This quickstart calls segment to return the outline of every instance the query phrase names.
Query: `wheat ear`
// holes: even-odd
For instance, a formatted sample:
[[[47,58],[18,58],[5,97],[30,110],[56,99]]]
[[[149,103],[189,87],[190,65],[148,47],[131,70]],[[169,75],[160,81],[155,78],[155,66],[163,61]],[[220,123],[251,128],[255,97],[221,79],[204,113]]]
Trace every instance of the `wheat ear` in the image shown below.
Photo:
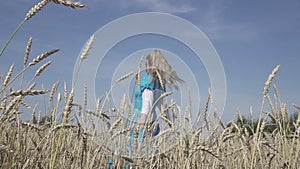
[[[53,61],[50,61],[46,63],[39,68],[36,72],[34,76],[36,77],[40,75],[52,62]]]
[[[263,93],[263,97],[265,98],[268,92],[273,79],[278,71],[280,67],[280,65],[277,65],[273,70],[271,74],[269,75],[268,79],[265,84]]]
[[[73,88],[70,94],[64,109],[64,114],[65,122],[69,121],[68,120],[68,119],[71,109],[73,102],[74,92]]]
[[[264,87],[263,93],[263,97],[262,101],[261,106],[259,117],[256,130],[254,136],[254,143],[257,144],[258,144],[259,141],[261,136],[260,127],[258,126],[261,126],[262,117],[265,101],[266,98],[269,91],[270,86],[273,80],[273,79],[278,71],[280,67],[280,65],[277,65],[273,70],[270,75],[269,75]],[[256,158],[256,156],[257,146],[254,146],[251,155],[251,161],[250,166],[252,169],[255,164]]]
[[[14,68],[14,64],[12,64],[9,70],[5,79],[3,83],[3,87],[6,87],[7,86],[9,82]]]
[[[112,125],[110,129],[111,130],[115,129],[122,121],[122,117],[121,117],[115,121]]]
[[[51,1],[57,4],[60,4],[68,7],[75,8],[82,8],[86,6],[87,5],[82,4],[79,2],[74,2],[70,0],[53,0]]]
[[[87,95],[88,91],[87,90],[87,84],[85,81],[84,86],[84,109],[86,109],[88,100]]]
[[[115,84],[119,83],[119,82],[124,80],[133,74],[133,72],[129,72],[128,74],[124,75],[118,79],[116,80]]]
[[[141,79],[141,75],[140,77],[142,64],[143,58],[143,56],[141,56],[139,63],[137,75],[136,80],[137,80],[137,84],[138,88],[140,87]]]
[[[34,15],[40,11],[43,7],[47,5],[48,2],[49,4],[49,0],[43,0],[30,9],[26,15],[26,16],[24,20],[26,21],[33,17]]]
[[[51,90],[49,100],[49,102],[52,102],[53,100],[54,93],[57,91],[59,83],[59,81],[57,81],[57,82],[53,84]]]
[[[23,64],[24,62],[24,68],[25,70],[26,66],[30,53],[32,44],[32,37],[30,37],[27,44],[25,54]],[[22,88],[23,83],[24,79],[24,73],[23,71],[21,80],[20,84],[20,88]]]
[[[6,114],[10,113],[13,108],[17,105],[19,105],[17,104],[21,101],[22,97],[23,96],[18,96],[14,98],[9,104],[6,108],[6,113],[4,114]]]
[[[37,105],[36,103],[32,111],[31,119],[31,123],[34,123],[35,121],[35,115],[37,107]]]
[[[75,88],[77,80],[80,69],[84,59],[86,59],[90,49],[91,49],[92,46],[94,41],[95,37],[93,34],[89,39],[85,45],[85,46],[81,54],[79,63],[76,69],[75,77],[73,81],[73,85]]]
[[[66,82],[64,82],[64,99],[66,103],[68,98],[68,93],[67,86]]]
[[[56,49],[49,51],[42,54],[33,59],[29,64],[29,66],[32,66],[38,63],[44,59],[55,53],[59,51],[61,49]]]
[[[32,95],[30,96],[45,94],[49,92],[49,90],[17,90],[19,91],[12,92],[11,91],[10,96],[23,96]]]
[[[95,37],[93,34],[89,39],[85,45],[80,57],[81,61],[82,60],[86,59],[90,50],[91,49],[95,39]]]
[[[164,88],[164,84],[161,76],[158,70],[156,70],[156,73],[159,80],[159,82],[162,88]]]
[[[32,37],[30,37],[27,44],[26,49],[25,55],[24,58],[24,68],[26,65],[30,54],[32,43]]]
[[[6,92],[5,95],[3,99],[1,100],[1,104],[0,109],[2,109],[2,112],[5,112],[7,103],[7,98],[8,96]]]

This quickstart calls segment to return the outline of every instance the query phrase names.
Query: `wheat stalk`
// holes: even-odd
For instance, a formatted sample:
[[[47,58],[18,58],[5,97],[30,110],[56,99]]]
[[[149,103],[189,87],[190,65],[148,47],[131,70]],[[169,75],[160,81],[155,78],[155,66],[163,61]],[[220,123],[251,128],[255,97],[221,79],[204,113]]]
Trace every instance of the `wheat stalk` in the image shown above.
[[[58,145],[57,145],[55,150],[53,159],[51,165],[51,167],[52,169],[55,168],[55,165],[58,152],[59,149],[62,144],[62,140],[64,127],[66,124],[67,126],[69,115],[70,114],[73,103],[74,95],[74,89],[72,89],[66,104],[64,108],[64,113],[63,111],[64,118],[61,129],[60,130],[59,136],[58,139]]]
[[[5,113],[7,102],[7,98],[8,96],[6,92],[5,95],[1,102],[1,106],[0,107],[3,113],[4,111]]]
[[[67,123],[68,120],[69,114],[70,113],[73,102],[74,95],[74,91],[72,88],[70,95],[69,93],[69,97],[66,104],[64,110],[64,114],[63,112],[64,115],[64,117]]]
[[[68,98],[68,93],[67,86],[66,82],[64,82],[64,99],[66,103]]]
[[[53,84],[50,92],[49,102],[52,102],[53,100],[54,94],[57,90],[58,89],[59,81],[57,81],[57,82]]]
[[[51,1],[57,4],[60,4],[68,7],[75,8],[81,8],[85,7],[85,5],[80,3],[81,2],[75,2],[68,0],[43,0],[30,9],[26,15],[26,16],[24,20],[26,21],[33,17],[36,14]]]
[[[170,127],[171,127],[175,124],[174,123],[163,115],[159,117],[161,118],[166,122],[167,122]]]
[[[140,87],[141,79],[141,75],[140,77],[142,64],[143,58],[143,56],[141,56],[138,67],[137,75],[136,80],[137,80],[137,84],[138,88]]]
[[[126,102],[126,93],[125,95],[124,93],[123,98],[120,105],[120,112],[122,116],[124,115],[126,108],[127,103]]]
[[[115,121],[112,125],[110,129],[111,130],[115,129],[122,121],[122,117],[121,117]]]
[[[130,72],[125,75],[123,75],[123,76],[116,80],[115,84],[119,83],[119,82],[124,80],[129,77],[134,73],[132,72]]]
[[[51,112],[50,115],[51,113],[51,118],[53,125],[56,123],[56,111],[57,111],[56,107],[53,107]]]
[[[161,76],[158,70],[154,70],[156,71],[156,74],[159,80],[161,87],[164,88],[164,84]]]
[[[45,6],[51,1],[48,0],[43,0],[30,9],[26,15],[25,19],[24,20],[26,21],[33,17],[36,13],[37,13]]]
[[[36,110],[37,109],[37,105],[36,103],[32,111],[32,117],[31,115],[32,119],[31,117],[31,123],[34,123]]]
[[[104,117],[105,119],[110,120],[110,117],[104,113],[102,112],[99,113],[87,110],[86,113],[87,113],[100,118]]]
[[[24,70],[26,67],[26,65],[30,54],[32,42],[32,37],[30,37],[27,44],[25,54],[23,64],[24,62]],[[24,77],[24,73],[23,71],[21,80],[20,84],[20,88],[22,88]]]
[[[48,61],[48,62],[41,66],[36,72],[34,76],[36,77],[40,75],[52,62],[53,61]]]
[[[75,8],[81,8],[85,7],[85,5],[80,3],[81,2],[75,2],[68,0],[43,0],[29,10],[26,15],[23,21],[22,21],[11,35],[0,52],[0,57],[1,57],[7,47],[16,34],[25,23],[36,14],[51,1],[57,4],[61,4],[68,7]]]
[[[115,133],[110,137],[114,138],[119,135],[123,134],[132,130],[133,128],[133,126],[126,128]]]
[[[13,96],[23,96],[32,95],[30,96],[45,94],[49,92],[49,90],[20,90],[16,91],[13,91],[8,95]]]
[[[269,76],[265,84],[263,93],[263,97],[265,98],[268,92],[273,79],[278,71],[280,67],[280,65],[277,65],[273,70]]]
[[[208,120],[208,112],[205,112],[203,118],[204,119],[207,130],[208,131],[210,131],[210,126]]]
[[[35,74],[32,78],[30,82],[28,84],[32,83],[36,77],[38,77],[49,65],[53,62],[51,61],[48,62],[44,64],[37,70]],[[22,79],[20,87],[22,87],[23,80],[24,76],[24,71],[28,68],[30,67],[24,67],[22,74]]]
[[[50,0],[53,2],[57,4],[60,4],[68,7],[75,8],[82,8],[86,6],[87,5],[82,4],[79,2],[74,2],[70,0]]]
[[[61,100],[61,95],[60,91],[57,95],[57,102],[58,104]]]
[[[254,138],[253,140],[256,145],[252,148],[251,159],[250,167],[253,168],[255,164],[257,156],[256,158],[256,156],[258,145],[257,145],[260,139],[261,135],[260,129],[262,117],[265,101],[266,98],[269,91],[270,86],[273,80],[273,79],[278,71],[280,67],[280,65],[277,65],[272,71],[270,75],[269,75],[264,87],[263,93],[263,97],[261,106],[260,113],[257,125],[258,126],[255,132]]]
[[[4,87],[6,87],[7,86],[9,82],[14,68],[14,64],[12,64],[8,72],[2,85]]]
[[[17,106],[20,101],[21,101],[22,97],[20,94],[19,96],[15,97],[12,101],[11,100],[9,104],[6,108],[6,112],[5,110],[6,113],[4,114],[9,114],[13,109],[16,105]]]
[[[294,107],[299,110],[300,110],[300,106],[295,104],[293,104],[293,108]]]
[[[74,88],[76,85],[77,80],[81,65],[84,59],[85,60],[87,57],[88,53],[90,50],[93,44],[95,37],[93,34],[89,39],[85,45],[85,46],[81,54],[79,63],[76,69],[75,77],[73,83]]]
[[[101,103],[103,99],[104,96],[100,97],[102,98],[98,98],[96,108],[96,112],[97,114],[100,110]]]
[[[300,135],[300,112],[298,112],[297,116],[298,116],[296,121],[295,124],[296,130],[296,134]],[[296,107],[296,108],[300,110],[300,107]]]
[[[42,120],[42,111],[39,111],[38,116],[37,123],[38,125],[41,124]]]
[[[55,53],[59,51],[61,49],[56,49],[49,51],[42,54],[33,59],[29,64],[29,66],[33,66],[41,61],[46,58]]]
[[[87,93],[88,93],[87,90],[87,84],[85,81],[84,86],[84,108],[88,107],[87,106],[87,100],[88,102]]]
[[[23,127],[27,127],[35,129],[35,130],[42,131],[42,129],[36,125],[26,122],[23,122],[21,123]]]
[[[26,89],[27,90],[32,90],[36,85],[36,83],[32,83],[29,85],[28,86]]]
[[[276,85],[274,83],[273,87],[275,92],[276,97],[279,98],[280,98],[280,94],[278,89]]]
[[[220,160],[218,155],[217,154],[216,152],[215,154],[211,148],[207,148],[207,147],[200,145],[196,145],[198,146],[194,148],[191,152],[189,156],[190,158],[191,156],[191,155],[199,150],[206,152],[210,154],[219,160]]]
[[[89,39],[85,45],[80,57],[80,60],[82,60],[86,59],[90,50],[91,49],[95,39],[95,35],[92,35]]]
[[[30,54],[32,43],[32,37],[30,37],[27,44],[26,49],[25,55],[24,58],[24,68],[26,65]]]
[[[69,124],[64,124],[66,125],[58,124],[60,125],[56,125],[53,129],[52,127],[51,131],[56,131],[62,128],[78,128],[78,126],[77,125]]]
[[[224,129],[226,128],[224,124],[220,118],[220,117],[217,112],[218,111],[214,111],[214,116],[218,121],[219,125]]]
[[[275,115],[275,109],[271,99],[269,95],[267,95],[267,100],[268,98],[269,105],[271,109],[272,115]]]
[[[44,0],[40,2],[32,8],[30,9],[23,21],[22,21],[11,35],[7,41],[2,49],[1,48],[0,57],[1,57],[7,47],[16,34],[25,23],[28,20],[32,17],[44,7],[49,1],[50,0]]]

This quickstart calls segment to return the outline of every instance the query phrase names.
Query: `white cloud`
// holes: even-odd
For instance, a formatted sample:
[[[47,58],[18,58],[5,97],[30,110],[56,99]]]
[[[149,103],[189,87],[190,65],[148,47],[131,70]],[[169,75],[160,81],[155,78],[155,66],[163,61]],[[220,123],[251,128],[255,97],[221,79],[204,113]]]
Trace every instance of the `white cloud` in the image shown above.
[[[230,10],[226,3],[211,3],[204,9],[202,11],[200,15],[199,20],[197,20],[197,25],[207,34],[210,39],[218,40],[227,39],[237,40],[248,41],[252,39],[257,37],[259,32],[258,32],[257,28],[255,28],[253,24],[245,22],[235,22],[226,17],[225,14]]]
[[[158,0],[135,0],[136,4],[141,7],[143,7],[149,10],[156,12],[163,12],[175,14],[176,13],[187,13],[195,10],[197,8],[194,8],[191,6],[185,4],[183,5],[177,5],[173,4],[170,2]]]
[[[97,6],[101,7],[108,6],[113,6],[123,10],[128,10],[128,11],[137,9],[138,10],[143,10],[155,12],[161,12],[173,14],[177,14],[188,13],[196,10],[198,9],[191,5],[191,3],[185,0],[175,0],[177,1],[171,0],[117,0],[113,1],[99,0],[90,0],[87,5],[90,6]]]

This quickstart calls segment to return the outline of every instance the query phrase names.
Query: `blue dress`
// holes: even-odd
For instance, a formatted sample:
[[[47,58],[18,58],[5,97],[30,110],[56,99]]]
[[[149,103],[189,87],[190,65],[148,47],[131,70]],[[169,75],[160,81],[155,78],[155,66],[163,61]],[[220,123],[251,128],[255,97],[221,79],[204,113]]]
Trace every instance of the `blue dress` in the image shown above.
[[[151,76],[147,74],[141,79],[140,84],[135,90],[134,95],[134,109],[129,118],[131,120],[128,120],[127,126],[130,126],[132,122],[136,125],[140,118],[140,115],[142,107],[142,102],[143,102],[142,98],[142,94],[145,89],[148,89],[154,92],[154,98],[153,102],[155,102],[158,97],[165,91],[158,81],[157,80],[153,80]],[[130,154],[131,154],[133,150],[134,140],[134,133],[135,133],[134,129],[132,129],[130,135],[131,138],[129,139],[128,146],[127,148]],[[139,131],[138,139],[140,143],[141,142],[142,142],[144,138],[145,133],[144,133],[143,129]],[[151,122],[150,126],[156,119],[156,114],[154,110],[153,112],[149,112],[148,117],[153,113]],[[155,131],[151,131],[151,136],[153,137],[157,135],[160,131],[159,125]],[[113,161],[111,156],[109,159],[109,166],[112,166]],[[126,168],[130,168],[128,164],[126,164]]]
[[[145,89],[148,89],[152,91],[159,91],[161,92],[157,92],[161,94],[164,90],[160,84],[157,80],[153,80],[151,76],[147,74],[142,79],[141,77],[140,85],[135,90],[135,94],[134,92],[135,97],[134,106],[134,110],[132,113],[132,118],[130,118],[136,122],[134,123],[137,123],[140,117],[140,115],[142,107],[142,102],[143,102],[142,98],[142,94]],[[155,112],[150,112],[148,115],[148,117],[153,113],[151,123],[153,123],[156,119],[157,116]],[[159,132],[160,130],[159,125],[154,132],[153,130],[151,136],[156,136]],[[143,132],[145,131],[140,131],[139,134],[139,138],[142,137],[143,137]],[[155,103],[155,99],[154,97],[154,101]],[[134,132],[133,133],[134,135]]]

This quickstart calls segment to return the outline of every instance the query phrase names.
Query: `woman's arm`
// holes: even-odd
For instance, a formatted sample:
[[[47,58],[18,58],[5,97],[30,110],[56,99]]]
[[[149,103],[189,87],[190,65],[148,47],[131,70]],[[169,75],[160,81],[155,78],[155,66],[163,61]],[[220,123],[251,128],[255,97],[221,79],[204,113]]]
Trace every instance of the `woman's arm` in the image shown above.
[[[147,89],[145,89],[142,94],[142,107],[140,117],[138,124],[139,124],[139,128],[144,128],[145,122],[146,124],[147,116],[150,112],[152,108],[153,104],[153,92],[151,90]]]

